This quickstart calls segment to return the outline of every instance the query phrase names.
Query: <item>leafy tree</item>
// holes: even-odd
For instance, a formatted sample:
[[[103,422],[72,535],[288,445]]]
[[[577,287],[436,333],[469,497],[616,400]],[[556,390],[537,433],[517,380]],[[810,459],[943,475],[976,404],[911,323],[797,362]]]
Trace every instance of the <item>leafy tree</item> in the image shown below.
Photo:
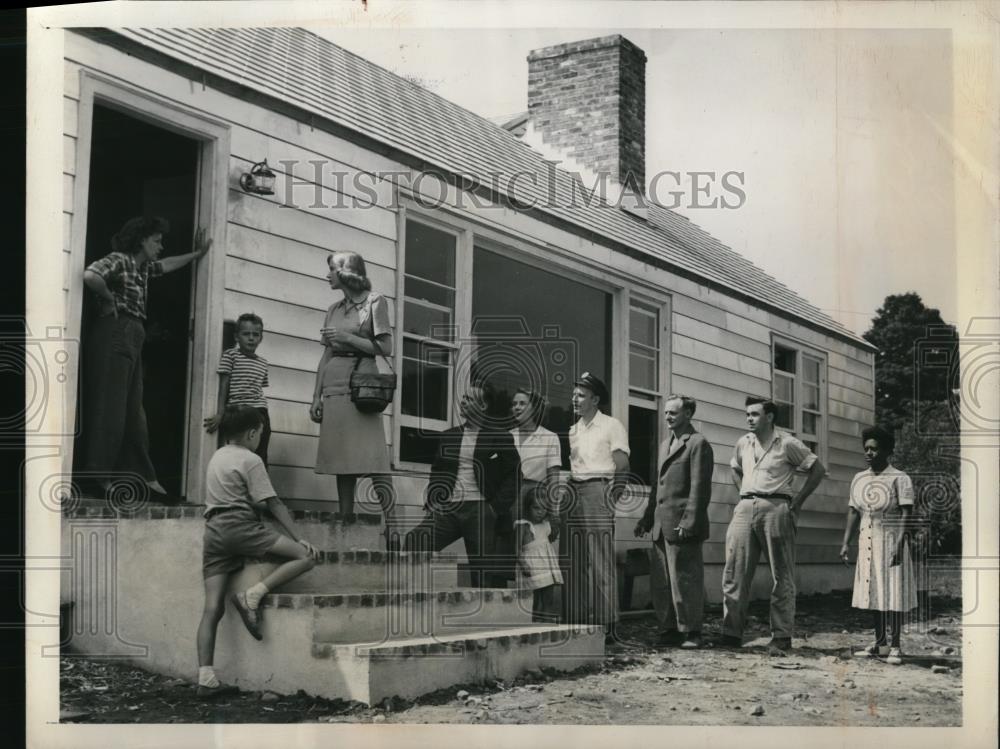
[[[933,554],[960,553],[961,531],[960,463],[957,456],[959,433],[956,389],[958,385],[958,336],[956,328],[945,323],[937,309],[926,307],[918,294],[910,292],[888,296],[877,312],[870,329],[863,337],[879,349],[875,359],[875,400],[876,422],[896,435],[895,465],[910,475],[914,483],[917,517],[930,525],[925,551]]]
[[[898,429],[903,422],[914,417],[922,402],[947,402],[958,381],[958,368],[954,365],[958,355],[958,335],[955,327],[945,323],[937,309],[926,307],[918,294],[909,292],[888,296],[877,312],[870,329],[863,337],[879,349],[875,361],[876,421],[887,428]],[[956,423],[948,432],[958,432]]]
[[[916,519],[929,523],[926,552],[933,554],[956,554],[961,552],[961,509],[959,443],[957,436],[947,436],[954,423],[952,405],[947,402],[931,402],[923,401],[918,403],[911,417],[903,421],[898,429],[893,464],[911,477],[914,487]]]

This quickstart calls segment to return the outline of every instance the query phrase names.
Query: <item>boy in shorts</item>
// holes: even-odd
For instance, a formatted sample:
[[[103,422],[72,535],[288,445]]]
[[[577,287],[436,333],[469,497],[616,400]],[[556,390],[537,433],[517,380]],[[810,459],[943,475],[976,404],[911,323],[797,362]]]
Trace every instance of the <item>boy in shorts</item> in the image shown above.
[[[244,557],[261,557],[268,554],[284,558],[284,562],[262,581],[241,592],[233,593],[230,600],[254,639],[262,640],[260,606],[261,598],[276,588],[313,568],[319,556],[318,550],[294,532],[291,517],[273,489],[261,458],[254,452],[259,443],[263,425],[259,412],[251,406],[228,406],[220,425],[226,444],[215,452],[207,468],[203,572],[205,584],[205,606],[197,634],[199,673],[197,692],[199,697],[209,699],[237,691],[234,687],[221,685],[214,672],[213,663],[217,626],[225,612],[225,598],[230,576],[244,567]],[[265,505],[287,535],[281,535],[260,521],[259,510]]]
[[[270,421],[263,389],[268,386],[268,361],[255,352],[262,340],[264,327],[261,318],[253,313],[244,313],[237,318],[235,334],[236,346],[223,352],[217,370],[219,381],[217,413],[203,421],[208,433],[213,433],[219,428],[225,408],[230,405],[246,405],[257,409],[261,415],[263,426],[259,444],[255,451],[262,459],[266,469],[268,465],[267,452],[271,434]]]

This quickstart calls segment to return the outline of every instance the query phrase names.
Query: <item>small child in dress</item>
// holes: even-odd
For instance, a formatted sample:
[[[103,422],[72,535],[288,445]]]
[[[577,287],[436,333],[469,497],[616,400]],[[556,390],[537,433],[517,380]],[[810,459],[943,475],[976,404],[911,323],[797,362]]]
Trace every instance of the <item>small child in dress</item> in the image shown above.
[[[250,634],[257,640],[262,640],[260,605],[262,598],[276,588],[313,568],[319,556],[317,549],[296,534],[288,511],[275,493],[261,459],[254,451],[260,439],[263,425],[258,410],[248,406],[228,406],[224,412],[220,430],[227,443],[215,452],[207,467],[205,525],[203,551],[203,574],[205,590],[204,610],[197,633],[199,672],[197,693],[200,698],[211,699],[237,691],[233,686],[221,686],[213,667],[217,627],[226,609],[225,598],[231,575],[244,568],[244,557],[261,557],[268,554],[282,558],[284,562],[260,582],[243,591],[231,594],[230,600]],[[267,508],[284,531],[284,536],[260,521],[260,509]]]
[[[916,582],[906,541],[906,532],[914,502],[912,482],[906,474],[892,466],[888,461],[895,447],[893,434],[877,426],[862,431],[862,444],[868,469],[857,474],[852,481],[841,558],[847,565],[850,541],[855,529],[860,525],[852,604],[855,608],[872,610],[875,642],[854,655],[864,657],[887,656],[886,662],[893,665],[902,663],[900,638],[904,614],[917,606]]]
[[[560,610],[559,589],[563,582],[556,554],[551,542],[557,537],[557,532],[553,531],[541,492],[533,491],[526,495],[525,517],[515,521],[515,542],[518,553],[517,582],[518,588],[533,590],[533,622],[558,623]]]
[[[268,361],[255,353],[263,337],[263,323],[260,317],[252,313],[243,313],[237,319],[235,332],[236,346],[223,352],[217,370],[219,381],[217,413],[203,421],[208,433],[214,433],[220,425],[225,407],[233,405],[245,405],[257,409],[262,419],[263,429],[256,452],[268,468],[267,454],[271,431],[267,403],[261,388],[268,387]]]

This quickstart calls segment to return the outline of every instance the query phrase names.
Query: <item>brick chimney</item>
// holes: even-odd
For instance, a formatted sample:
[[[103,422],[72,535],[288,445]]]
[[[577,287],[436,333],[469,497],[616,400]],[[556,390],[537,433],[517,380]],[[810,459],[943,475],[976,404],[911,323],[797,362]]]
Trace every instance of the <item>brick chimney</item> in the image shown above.
[[[641,194],[645,194],[645,53],[619,34],[538,49],[529,54],[528,112],[532,126],[544,143],[593,171],[608,174],[612,180]]]

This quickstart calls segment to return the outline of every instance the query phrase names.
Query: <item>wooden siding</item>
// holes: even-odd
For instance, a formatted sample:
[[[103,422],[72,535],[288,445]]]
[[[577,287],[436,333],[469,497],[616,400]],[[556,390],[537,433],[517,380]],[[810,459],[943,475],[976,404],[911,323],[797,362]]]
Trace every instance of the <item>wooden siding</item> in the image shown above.
[[[318,476],[312,470],[319,430],[306,414],[321,348],[317,336],[327,306],[338,298],[326,284],[326,258],[331,251],[350,248],[364,255],[375,289],[388,297],[395,313],[397,246],[396,196],[392,184],[370,178],[376,172],[408,173],[401,165],[345,140],[189,80],[71,33],[67,35],[66,93],[63,123],[67,250],[72,218],[72,186],[78,129],[74,81],[82,65],[141,88],[164,100],[226,123],[232,129],[224,307],[227,320],[246,310],[263,316],[266,332],[260,351],[272,363],[268,396],[274,434],[271,451],[274,484],[282,496],[307,503],[330,500],[335,493],[332,477]],[[442,188],[451,205],[439,210],[443,220],[453,214],[500,235],[544,249],[553,263],[568,263],[598,278],[616,279],[628,287],[671,293],[670,389],[699,399],[696,423],[712,443],[715,453],[710,541],[706,545],[706,561],[721,562],[726,527],[737,496],[727,468],[734,442],[745,432],[744,398],[747,393],[768,394],[771,388],[771,338],[774,333],[826,353],[826,445],[822,457],[830,472],[800,517],[799,561],[836,564],[851,476],[863,467],[858,443],[861,427],[873,420],[872,354],[863,348],[762,310],[750,303],[628,257],[507,208],[466,203],[458,208],[456,191],[427,178],[420,187],[434,199]],[[274,197],[249,196],[238,188],[237,179],[252,163],[266,158],[278,177]],[[420,477],[400,477],[398,485],[408,487],[400,501],[419,507]],[[294,190],[295,207],[284,207],[287,190]],[[387,442],[392,441],[391,417],[384,417]],[[335,208],[313,206],[316,195]],[[282,160],[296,161],[287,175]],[[310,161],[324,162],[320,174]]]

